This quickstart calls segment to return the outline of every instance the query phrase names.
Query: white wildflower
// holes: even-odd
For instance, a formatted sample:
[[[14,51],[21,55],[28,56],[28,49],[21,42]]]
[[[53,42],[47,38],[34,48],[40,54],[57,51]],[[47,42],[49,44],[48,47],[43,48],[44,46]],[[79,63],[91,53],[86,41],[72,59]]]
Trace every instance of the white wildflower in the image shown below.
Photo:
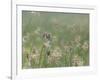
[[[77,55],[75,55],[72,60],[72,66],[82,66],[84,63],[82,59]]]
[[[75,42],[78,43],[81,41],[81,37],[79,35],[75,37]]]
[[[40,28],[39,27],[33,32],[38,35],[40,32]]]
[[[88,42],[84,42],[82,46],[83,51],[84,50],[88,50],[89,46]]]

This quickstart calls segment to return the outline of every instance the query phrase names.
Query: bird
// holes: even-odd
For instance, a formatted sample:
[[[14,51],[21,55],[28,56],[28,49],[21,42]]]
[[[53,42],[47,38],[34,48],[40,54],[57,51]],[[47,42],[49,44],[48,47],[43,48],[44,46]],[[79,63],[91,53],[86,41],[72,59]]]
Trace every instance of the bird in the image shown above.
[[[44,45],[47,50],[47,52],[46,52],[49,57],[51,50],[50,52],[51,45],[52,37],[51,33],[48,32],[44,32],[43,35]]]
[[[47,32],[44,32],[43,35],[43,39],[47,41],[49,41],[53,38],[51,38],[51,34]]]

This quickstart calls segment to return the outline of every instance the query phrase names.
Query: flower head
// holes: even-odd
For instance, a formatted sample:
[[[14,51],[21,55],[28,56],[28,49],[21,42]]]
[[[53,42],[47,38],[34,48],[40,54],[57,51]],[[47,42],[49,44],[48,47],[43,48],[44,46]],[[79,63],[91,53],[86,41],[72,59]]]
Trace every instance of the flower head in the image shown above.
[[[84,50],[86,50],[90,47],[89,46],[88,42],[85,41],[82,46],[83,51]]]
[[[75,55],[72,60],[72,66],[82,66],[84,63],[82,59],[77,55]]]
[[[75,42],[78,43],[81,41],[81,37],[79,35],[75,37]]]
[[[34,32],[35,34],[39,34],[40,30],[40,28],[37,28]]]

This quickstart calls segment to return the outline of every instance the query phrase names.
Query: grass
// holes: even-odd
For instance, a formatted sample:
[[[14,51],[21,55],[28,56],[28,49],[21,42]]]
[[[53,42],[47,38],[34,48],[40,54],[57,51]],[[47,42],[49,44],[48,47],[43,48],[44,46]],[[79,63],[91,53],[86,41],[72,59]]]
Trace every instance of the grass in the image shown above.
[[[88,66],[89,64],[89,14],[70,13],[65,13],[47,12],[43,12],[27,11],[23,11],[22,14],[22,43],[23,47],[22,60],[22,68],[28,69],[29,68],[40,68],[57,67],[65,67],[82,66]],[[43,35],[45,32],[45,37],[43,37]],[[46,37],[46,41],[45,39]]]

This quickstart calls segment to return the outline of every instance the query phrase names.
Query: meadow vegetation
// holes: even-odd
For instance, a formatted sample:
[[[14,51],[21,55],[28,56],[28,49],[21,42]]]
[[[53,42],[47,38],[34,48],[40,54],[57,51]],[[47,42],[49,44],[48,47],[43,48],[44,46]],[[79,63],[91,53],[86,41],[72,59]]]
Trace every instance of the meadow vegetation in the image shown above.
[[[82,66],[88,66],[89,64],[89,14],[70,13],[63,13],[49,12],[45,12],[27,11],[23,11],[22,14],[22,68],[26,69],[33,68],[41,68],[60,67],[70,67],[77,66],[75,67]]]

